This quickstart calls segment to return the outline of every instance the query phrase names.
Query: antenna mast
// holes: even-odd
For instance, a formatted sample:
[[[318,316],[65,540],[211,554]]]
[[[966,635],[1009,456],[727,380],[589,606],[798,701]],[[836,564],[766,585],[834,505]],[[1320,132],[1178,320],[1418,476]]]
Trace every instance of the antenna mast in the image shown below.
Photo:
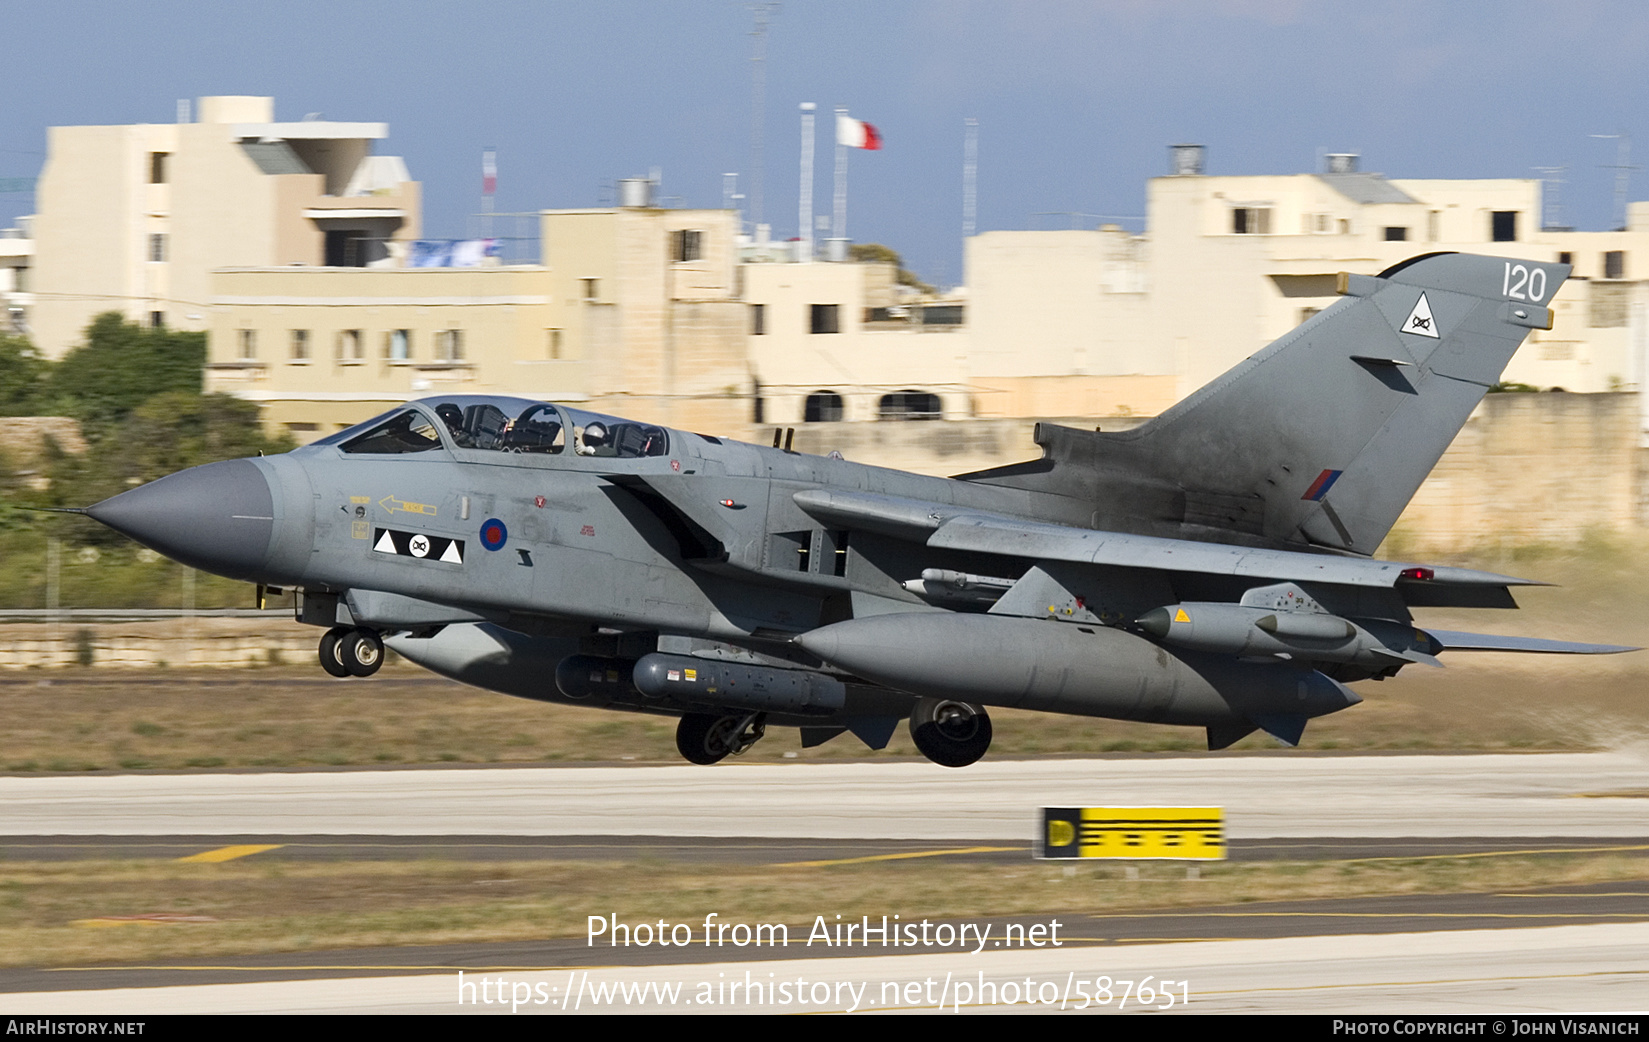
[[[755,17],[755,26],[750,34],[753,38],[752,71],[751,174],[749,192],[752,226],[763,223],[763,187],[764,181],[763,158],[763,138],[765,111],[765,70],[768,21],[781,5],[777,2],[764,2],[750,5]]]
[[[1616,218],[1616,230],[1625,230],[1627,225],[1627,201],[1629,172],[1634,169],[1629,162],[1631,144],[1629,135],[1623,132],[1614,134],[1592,134],[1593,138],[1617,140],[1617,161],[1612,167],[1616,172],[1614,210]],[[1603,168],[1610,169],[1610,165],[1604,163]]]

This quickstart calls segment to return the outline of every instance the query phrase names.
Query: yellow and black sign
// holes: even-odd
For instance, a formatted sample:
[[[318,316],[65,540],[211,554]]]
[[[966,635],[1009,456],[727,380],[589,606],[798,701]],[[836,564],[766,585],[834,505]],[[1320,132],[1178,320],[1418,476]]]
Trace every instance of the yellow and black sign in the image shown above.
[[[1110,807],[1106,808],[1044,808],[1039,856],[1049,859],[1099,858],[1220,860],[1226,857],[1222,807]]]

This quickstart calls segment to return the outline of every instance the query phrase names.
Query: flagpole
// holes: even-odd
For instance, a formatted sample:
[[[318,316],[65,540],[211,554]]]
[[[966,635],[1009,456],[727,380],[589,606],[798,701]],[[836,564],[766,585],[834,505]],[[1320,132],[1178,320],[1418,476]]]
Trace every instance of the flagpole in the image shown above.
[[[482,239],[492,239],[492,216],[494,209],[494,196],[496,189],[496,150],[490,147],[483,150]]]
[[[833,230],[833,239],[844,240],[846,236],[847,197],[846,193],[847,159],[847,147],[841,136],[841,122],[849,110],[844,106],[837,106],[835,111],[837,116],[835,137],[836,143]]]
[[[799,228],[799,251],[798,261],[811,261],[813,257],[813,186],[815,137],[814,126],[815,102],[805,102],[800,104],[801,116],[801,135],[800,193],[798,214]]]

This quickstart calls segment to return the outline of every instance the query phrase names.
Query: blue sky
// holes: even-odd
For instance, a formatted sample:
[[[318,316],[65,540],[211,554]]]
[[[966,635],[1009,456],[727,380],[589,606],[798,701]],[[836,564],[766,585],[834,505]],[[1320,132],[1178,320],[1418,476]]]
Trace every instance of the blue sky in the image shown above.
[[[1396,177],[1533,177],[1535,167],[1566,165],[1565,220],[1584,229],[1611,224],[1616,141],[1589,136],[1625,132],[1637,140],[1636,162],[1649,164],[1649,5],[1612,0],[1421,3],[1323,0],[1087,0],[785,0],[769,25],[764,213],[781,239],[796,235],[799,102],[844,106],[883,130],[885,151],[852,155],[849,230],[854,240],[886,242],[929,280],[960,281],[963,119],[979,119],[979,229],[1070,227],[1053,213],[1143,215],[1145,179],[1165,172],[1169,143],[1205,143],[1210,174],[1309,172],[1322,151],[1360,151],[1364,168]],[[177,99],[214,94],[272,94],[280,120],[320,111],[329,119],[389,122],[384,152],[403,155],[424,187],[427,235],[464,236],[479,205],[481,151],[498,148],[501,212],[610,202],[612,181],[661,169],[664,195],[692,206],[721,206],[723,172],[750,170],[751,9],[737,0],[458,3],[288,0],[259,6],[181,0],[128,4],[5,1],[0,7],[7,101],[0,109],[0,178],[36,175],[50,125],[171,122]],[[828,131],[821,129],[814,212],[829,212],[831,166]],[[29,196],[0,194],[0,216],[28,212]],[[1633,198],[1649,198],[1649,173],[1634,173]]]

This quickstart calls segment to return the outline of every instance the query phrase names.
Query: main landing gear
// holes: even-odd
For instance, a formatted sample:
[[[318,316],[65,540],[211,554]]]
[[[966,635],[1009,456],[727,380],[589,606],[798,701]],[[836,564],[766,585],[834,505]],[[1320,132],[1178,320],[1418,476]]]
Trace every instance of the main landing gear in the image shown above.
[[[328,630],[321,639],[318,651],[321,666],[329,675],[340,678],[372,676],[381,667],[384,657],[384,647],[381,639],[375,630],[339,627]]]
[[[931,761],[947,767],[962,767],[970,765],[982,757],[991,743],[993,731],[989,717],[982,706],[951,700],[925,697],[918,699],[909,721],[909,730],[918,750]]]
[[[682,716],[678,724],[676,739],[678,750],[690,762],[703,765],[714,764],[730,755],[742,754],[764,736],[766,713],[757,712],[739,715],[718,716],[710,714],[688,713]]]

